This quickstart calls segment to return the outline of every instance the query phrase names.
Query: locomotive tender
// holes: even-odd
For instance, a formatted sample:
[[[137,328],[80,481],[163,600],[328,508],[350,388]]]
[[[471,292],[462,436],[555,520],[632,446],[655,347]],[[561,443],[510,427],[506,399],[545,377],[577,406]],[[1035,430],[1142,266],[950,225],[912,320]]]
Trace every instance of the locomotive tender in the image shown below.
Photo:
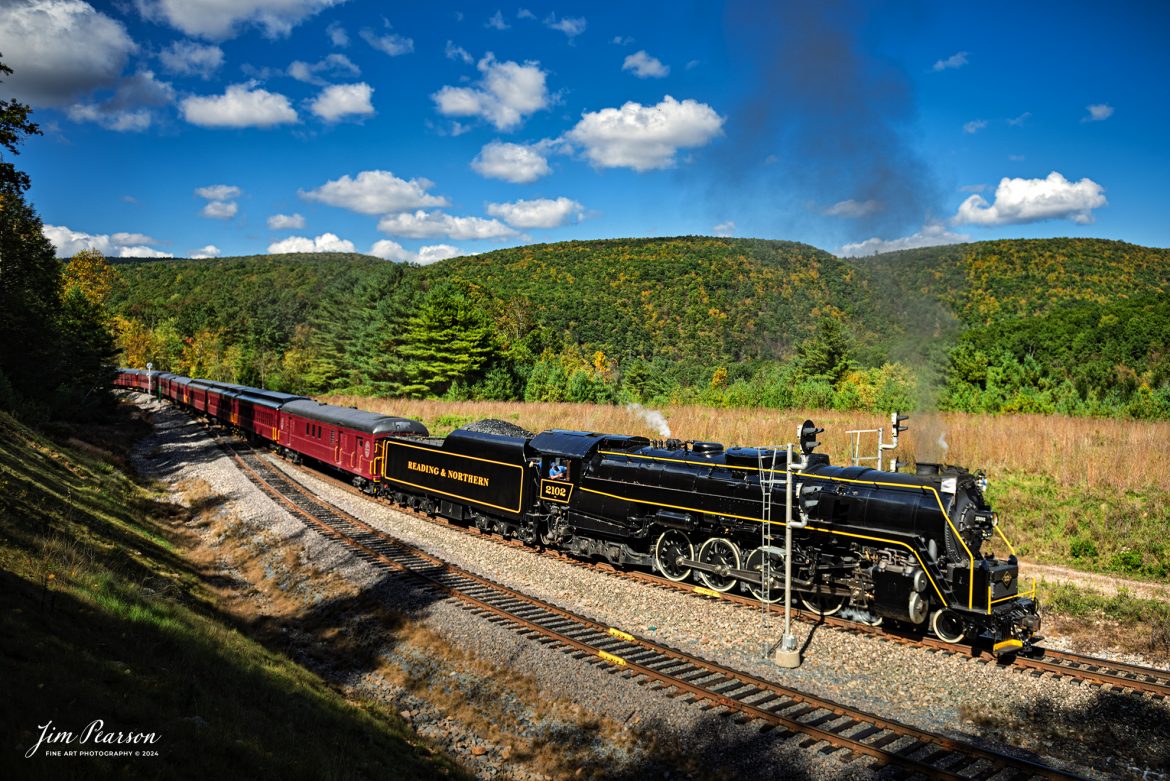
[[[806,447],[802,467],[792,473],[794,499],[792,519],[785,519],[786,451],[674,440],[655,442],[643,437],[555,429],[530,436],[509,436],[459,428],[443,439],[430,438],[425,426],[415,421],[322,404],[302,397],[160,373],[121,369],[114,385],[151,392],[225,423],[297,460],[309,459],[341,472],[368,493],[535,545],[553,547],[582,558],[602,558],[618,566],[650,567],[673,581],[697,580],[713,593],[740,589],[771,603],[783,597],[784,551],[761,535],[763,523],[782,534],[787,520],[793,521],[793,589],[808,609],[828,615],[844,609],[874,625],[886,619],[930,631],[945,642],[988,641],[997,655],[1026,650],[1040,637],[1038,601],[1019,590],[1017,560],[982,494],[982,478],[958,467],[919,463],[916,474],[831,465],[828,458]],[[996,536],[1009,552],[1005,560],[985,550]],[[765,500],[774,503],[779,513],[765,512]]]

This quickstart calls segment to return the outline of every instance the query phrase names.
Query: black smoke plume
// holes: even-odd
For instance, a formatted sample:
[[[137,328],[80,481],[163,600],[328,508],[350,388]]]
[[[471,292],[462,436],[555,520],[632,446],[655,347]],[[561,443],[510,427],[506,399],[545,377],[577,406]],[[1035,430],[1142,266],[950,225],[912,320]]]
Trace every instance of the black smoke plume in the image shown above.
[[[901,35],[912,35],[917,8],[847,0],[826,0],[754,2],[731,0],[724,15],[729,50],[756,79],[749,97],[731,111],[722,148],[720,199],[725,204],[729,193],[741,193],[775,208],[777,232],[788,232],[808,223],[810,211],[820,214],[839,202],[854,202],[840,210],[854,215],[835,218],[846,238],[893,237],[917,230],[934,210],[938,195],[929,171],[914,149],[912,136],[916,115],[915,98],[910,79],[900,66],[869,53],[864,36],[873,14],[897,14],[893,27],[905,23]]]

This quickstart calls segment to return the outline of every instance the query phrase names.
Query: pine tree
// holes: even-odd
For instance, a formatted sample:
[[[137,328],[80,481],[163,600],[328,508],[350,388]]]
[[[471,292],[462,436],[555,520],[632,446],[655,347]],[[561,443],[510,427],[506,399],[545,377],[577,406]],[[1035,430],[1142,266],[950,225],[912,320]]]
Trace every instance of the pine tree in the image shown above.
[[[479,303],[449,287],[439,286],[431,289],[419,303],[415,312],[405,320],[399,352],[407,360],[406,373],[411,382],[403,391],[412,394],[441,394],[447,391],[453,381],[460,380],[465,382],[473,379],[498,353],[492,321]]]

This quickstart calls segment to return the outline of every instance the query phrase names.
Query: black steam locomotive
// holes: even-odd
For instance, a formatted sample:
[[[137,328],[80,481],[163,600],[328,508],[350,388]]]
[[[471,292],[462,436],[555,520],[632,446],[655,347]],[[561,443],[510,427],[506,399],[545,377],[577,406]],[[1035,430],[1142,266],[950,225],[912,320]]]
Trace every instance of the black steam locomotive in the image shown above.
[[[650,568],[675,581],[697,580],[714,593],[739,588],[770,603],[783,598],[784,547],[766,538],[765,522],[783,539],[787,472],[785,451],[725,446],[711,442],[651,441],[646,438],[554,429],[529,437],[510,437],[459,429],[441,441],[386,439],[383,480],[376,490],[397,501],[530,543],[558,548],[576,556]],[[802,468],[793,474],[793,587],[806,607],[827,615],[844,609],[870,624],[888,620],[926,629],[947,642],[979,639],[990,643],[998,655],[1029,648],[1041,625],[1035,598],[1020,593],[1016,557],[997,558],[982,549],[996,535],[1008,546],[981,491],[981,478],[957,467],[919,463],[918,474],[833,466],[806,441]],[[769,499],[776,510],[764,511]]]
[[[298,460],[307,459],[344,474],[367,492],[533,544],[558,548],[577,556],[654,569],[673,581],[696,580],[712,593],[741,589],[761,600],[775,602],[783,597],[784,547],[772,538],[793,526],[792,584],[804,606],[828,615],[843,610],[872,623],[890,620],[929,630],[945,641],[988,640],[998,654],[1027,649],[1037,638],[1040,622],[1035,597],[1020,593],[1015,555],[1000,560],[982,549],[996,534],[1012,554],[981,491],[981,478],[957,467],[919,464],[917,474],[830,465],[827,456],[814,453],[816,428],[805,423],[800,470],[792,472],[794,507],[786,519],[787,453],[776,449],[731,447],[711,442],[653,441],[640,437],[552,429],[532,436],[507,436],[463,428],[436,440],[417,422],[318,403],[299,397],[160,373],[123,369],[114,384],[158,395],[236,429]]]

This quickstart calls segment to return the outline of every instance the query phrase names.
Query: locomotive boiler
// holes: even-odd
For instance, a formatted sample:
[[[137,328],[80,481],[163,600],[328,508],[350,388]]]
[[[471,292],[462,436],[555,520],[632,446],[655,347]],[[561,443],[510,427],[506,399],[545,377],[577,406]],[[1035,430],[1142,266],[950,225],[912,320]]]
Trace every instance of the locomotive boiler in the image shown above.
[[[981,639],[999,654],[1017,652],[1038,639],[1039,613],[1035,596],[1020,593],[1017,561],[982,493],[981,477],[959,467],[920,464],[917,474],[830,465],[828,457],[806,450],[800,470],[791,474],[796,501],[790,518],[784,518],[787,455],[783,450],[725,446],[712,442],[651,441],[643,437],[554,429],[525,438],[457,430],[440,442],[386,442],[384,492],[402,502],[526,542],[557,548],[579,557],[604,559],[617,566],[645,566],[674,581],[696,581],[715,593],[740,589],[768,603],[783,598],[784,548],[769,542],[769,531],[780,535],[790,520],[794,528],[793,587],[806,608],[828,615],[845,609],[869,624],[888,620],[930,631],[947,642]],[[989,550],[992,539],[1006,547],[1007,558],[997,557]]]
[[[792,567],[794,595],[809,609],[826,615],[842,611],[868,623],[893,622],[931,632],[946,642],[986,641],[998,655],[1025,650],[1040,637],[1038,601],[1019,589],[1018,562],[983,494],[983,476],[949,465],[919,464],[916,473],[832,465],[826,456],[814,452],[816,427],[806,422],[800,459],[789,472],[786,452],[775,448],[727,447],[715,442],[652,441],[644,437],[569,430],[510,436],[466,427],[436,439],[417,421],[320,403],[301,397],[162,373],[122,369],[114,385],[158,395],[234,429],[298,461],[306,460],[342,474],[363,491],[493,532],[581,557],[655,570],[672,581],[690,581],[712,594],[739,590],[768,603],[783,598],[784,548],[771,542],[790,525],[793,532]],[[790,479],[795,499],[789,516],[785,501]],[[993,542],[1006,556],[993,555]]]

